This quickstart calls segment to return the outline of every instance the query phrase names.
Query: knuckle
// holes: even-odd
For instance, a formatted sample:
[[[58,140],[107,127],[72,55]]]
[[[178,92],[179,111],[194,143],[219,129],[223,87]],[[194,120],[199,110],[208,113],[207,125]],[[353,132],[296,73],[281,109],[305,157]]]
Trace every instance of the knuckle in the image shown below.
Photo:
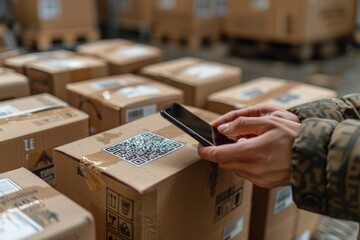
[[[221,159],[219,153],[216,149],[217,148],[213,148],[212,150],[211,148],[210,154],[210,158],[214,161],[218,163],[222,162],[221,161]]]

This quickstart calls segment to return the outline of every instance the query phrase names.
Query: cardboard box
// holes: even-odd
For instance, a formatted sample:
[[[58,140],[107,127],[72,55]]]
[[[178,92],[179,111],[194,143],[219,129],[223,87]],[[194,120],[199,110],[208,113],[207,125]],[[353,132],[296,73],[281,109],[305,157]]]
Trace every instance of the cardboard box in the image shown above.
[[[262,103],[271,104],[286,109],[307,102],[313,101],[318,99],[336,97],[336,92],[332,90],[308,84],[280,79],[265,77],[257,79],[253,80],[212,94],[208,96],[207,109],[220,114],[224,114],[230,111]]]
[[[18,56],[20,54],[19,50],[15,49],[5,48],[0,48],[0,67],[3,67],[5,63],[5,60],[12,57]]]
[[[47,59],[43,59],[27,64],[27,75],[30,81],[31,94],[44,93],[50,93],[66,101],[68,97],[65,86],[69,83],[92,79],[100,77],[107,76],[108,69],[105,62],[96,58],[90,57],[72,55],[68,57],[64,56],[60,57],[55,57]]]
[[[96,220],[97,226],[97,239],[122,239],[200,239],[231,239],[237,239],[248,228],[246,215],[250,207],[252,184],[238,177],[231,172],[218,169],[217,165],[206,161],[200,160],[196,152],[197,142],[164,119],[158,113],[108,131],[55,149],[56,176],[66,176],[66,178],[57,178],[57,187],[60,191],[92,212]],[[198,109],[191,109],[208,121],[212,120],[218,115]]]
[[[140,30],[143,28],[150,28],[154,21],[154,15],[156,3],[156,0],[145,0],[147,1],[139,0],[124,0],[120,1],[115,1],[113,6],[115,17],[116,22],[120,28],[125,28],[135,30]],[[106,22],[111,15],[108,11],[109,6],[107,0],[97,0],[99,16],[102,22]]]
[[[6,101],[0,103],[0,172],[6,172],[21,167],[25,167],[53,186],[55,185],[54,179],[53,156],[53,148],[79,139],[88,136],[88,115],[72,107],[68,107],[66,103],[48,94],[39,94],[41,95],[32,96]]]
[[[316,232],[320,224],[320,223],[322,216],[314,213],[299,209],[297,215],[295,234],[294,239],[297,240],[310,240],[311,238]]]
[[[141,44],[134,43],[121,39],[116,40],[103,40],[92,43],[86,44],[78,47],[77,51],[81,54],[92,55],[100,58],[107,62],[109,67],[109,74],[112,75],[120,74],[129,73],[135,72],[148,65],[156,63],[161,61],[162,56],[162,52],[159,48]]]
[[[282,0],[228,0],[228,16],[226,20],[226,31],[230,36],[245,39],[250,39],[262,41],[270,41],[293,44],[301,44],[334,39],[339,37],[348,36],[352,34],[354,28],[355,10],[355,0],[344,1],[336,0],[318,1],[320,0],[310,1],[296,0],[292,1]]]
[[[254,186],[253,190],[250,229],[249,239],[259,239],[268,240],[277,239],[292,240],[294,235],[296,219],[297,209],[296,205],[293,203],[292,198],[291,187],[282,187],[270,190]]]
[[[73,106],[78,108],[88,113],[90,117],[90,121],[91,133],[98,133],[155,113],[173,102],[183,103],[183,95],[182,91],[158,82],[150,80],[146,78],[130,74],[126,74],[80,82],[69,84],[66,87],[69,92],[69,103]]]
[[[18,98],[30,95],[29,81],[28,80],[25,76],[15,73],[14,71],[3,68],[0,67],[0,101],[8,100],[11,99]]]
[[[93,216],[87,211],[54,189],[30,172],[24,168],[19,169],[0,174],[0,218],[1,226],[0,239],[66,239],[95,240],[95,226]]]
[[[206,103],[206,99],[209,94],[239,84],[241,77],[241,69],[236,67],[231,66],[220,63],[193,58],[186,57],[148,66],[143,68],[139,74],[162,82],[180,89],[184,92],[185,104],[194,106],[204,108]]]
[[[14,20],[20,24],[23,29],[44,30],[72,29],[89,27],[94,29],[97,25],[96,5],[95,0],[79,0],[75,1],[59,0],[46,1],[42,0],[12,0],[11,4]],[[81,14],[78,14],[80,10]]]
[[[55,51],[41,52],[26,54],[6,59],[4,62],[5,67],[13,70],[21,74],[26,75],[27,75],[26,71],[27,65],[33,62],[43,59],[47,59],[59,57],[69,57],[74,55],[74,53],[69,51],[63,50],[57,50]]]

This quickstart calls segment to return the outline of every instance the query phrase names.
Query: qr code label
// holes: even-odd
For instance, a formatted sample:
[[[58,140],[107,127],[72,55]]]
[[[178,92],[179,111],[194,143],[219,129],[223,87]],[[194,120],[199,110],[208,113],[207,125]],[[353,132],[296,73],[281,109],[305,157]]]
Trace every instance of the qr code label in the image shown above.
[[[134,165],[139,167],[144,165],[177,150],[178,149],[184,146],[183,144],[153,133],[145,132],[114,144],[106,148],[102,149],[104,151],[122,159]]]

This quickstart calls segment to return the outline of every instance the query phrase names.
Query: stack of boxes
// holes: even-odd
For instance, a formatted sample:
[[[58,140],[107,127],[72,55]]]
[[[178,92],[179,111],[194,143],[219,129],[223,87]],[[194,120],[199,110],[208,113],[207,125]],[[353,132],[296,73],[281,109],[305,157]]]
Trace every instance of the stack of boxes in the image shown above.
[[[29,81],[26,77],[20,74],[15,73],[15,72],[5,68],[0,68],[0,102],[2,101],[23,97],[30,95]]]

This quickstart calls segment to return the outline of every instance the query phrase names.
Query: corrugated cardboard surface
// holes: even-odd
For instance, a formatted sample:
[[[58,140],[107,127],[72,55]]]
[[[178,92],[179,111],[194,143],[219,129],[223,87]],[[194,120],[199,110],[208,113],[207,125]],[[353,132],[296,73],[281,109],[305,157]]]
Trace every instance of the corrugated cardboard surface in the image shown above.
[[[355,0],[345,1],[332,0],[326,1],[307,1],[297,0],[293,1],[279,0],[263,0],[259,1],[251,0],[229,0],[228,5],[228,15],[226,22],[227,33],[231,36],[246,39],[273,41],[294,44],[301,44],[332,39],[339,37],[351,35],[353,31],[355,11]]]
[[[0,172],[12,170],[21,167],[25,167],[40,176],[50,184],[55,185],[54,179],[53,158],[53,148],[79,139],[88,136],[88,116],[84,113],[71,107],[67,107],[67,104],[52,96],[43,94],[1,102],[0,107]]]
[[[215,165],[205,161],[200,161],[196,151],[197,142],[156,114],[94,136],[55,149],[55,157],[56,173],[59,177],[57,186],[59,190],[92,212],[96,218],[98,239],[104,239],[109,236],[124,237],[128,239],[219,239],[224,237],[224,231],[225,227],[237,220],[242,214],[248,214],[248,209],[240,209],[251,200],[252,185],[229,172],[217,169]],[[164,156],[140,166],[133,165],[124,158],[119,158],[101,150],[115,143],[126,140],[132,146],[126,152],[131,155],[138,154],[144,157],[149,153],[157,155],[160,150],[164,151],[168,147],[160,148],[155,140],[164,137],[185,145],[184,146]],[[154,139],[142,143],[129,138],[143,134],[158,134]],[[212,120],[216,115],[205,111],[195,110],[201,117],[208,121]],[[248,228],[246,222],[241,230],[234,239],[239,239],[240,234]],[[90,192],[89,187],[94,190]],[[132,147],[138,148],[131,150]]]
[[[182,58],[162,63],[151,65],[142,69],[140,74],[147,77],[160,81],[180,89],[183,90],[185,98],[185,104],[204,108],[206,103],[207,96],[212,93],[238,84],[241,80],[241,69],[215,62],[211,62],[199,59],[186,57],[188,58]]]
[[[109,71],[105,62],[97,58],[72,55],[73,56],[55,57],[36,61],[28,64],[27,67],[27,74],[30,80],[30,86],[32,94],[43,93],[50,93],[64,100],[68,100],[67,92],[65,87],[67,83],[76,82],[106,76]]]
[[[0,220],[3,228],[0,234],[0,239],[68,239],[91,240],[95,239],[95,227],[94,220],[91,214],[81,207],[51,187],[43,181],[24,168],[19,169],[0,174],[0,193]]]
[[[82,45],[77,48],[77,51],[81,54],[89,55],[98,57],[104,60],[108,63],[109,67],[109,74],[112,75],[130,73],[140,70],[142,67],[159,62],[162,57],[162,52],[159,48],[143,44],[139,44],[122,39],[114,39],[110,40],[103,40],[92,43]]]
[[[336,92],[332,90],[312,85],[279,79],[264,77],[236,86],[214,93],[208,96],[207,101],[207,109],[211,111],[223,114],[229,111],[246,107],[262,103],[270,104],[287,109],[300,104],[324,98],[336,97]]]
[[[299,237],[304,236],[313,236],[313,235],[316,231],[317,230],[321,220],[321,215],[299,209],[297,215],[296,225],[294,238],[300,240],[301,238]]]
[[[67,57],[75,55],[74,54],[74,53],[69,51],[63,50],[55,50],[57,51],[40,52],[36,53],[26,54],[14,57],[7,59],[4,61],[5,67],[14,70],[19,73],[22,74],[26,75],[26,68],[27,64],[34,62],[38,60],[51,58],[56,57]]]
[[[0,101],[1,101],[27,96],[30,94],[29,82],[27,78],[24,76],[16,73],[10,70],[3,68],[0,67]]]
[[[12,11],[15,21],[19,23],[25,29],[46,30],[80,28],[90,27],[95,28],[97,25],[96,4],[95,0],[80,0],[76,1],[58,0],[53,1],[29,0],[14,0],[12,3]],[[80,10],[82,14],[78,14]]]
[[[126,74],[80,82],[76,83],[68,84],[67,88],[69,92],[69,103],[73,106],[78,108],[86,112],[90,115],[90,124],[92,129],[92,133],[98,133],[118,126],[159,111],[167,105],[173,102],[183,103],[183,93],[179,90],[158,82],[150,80],[146,78],[130,74]]]

